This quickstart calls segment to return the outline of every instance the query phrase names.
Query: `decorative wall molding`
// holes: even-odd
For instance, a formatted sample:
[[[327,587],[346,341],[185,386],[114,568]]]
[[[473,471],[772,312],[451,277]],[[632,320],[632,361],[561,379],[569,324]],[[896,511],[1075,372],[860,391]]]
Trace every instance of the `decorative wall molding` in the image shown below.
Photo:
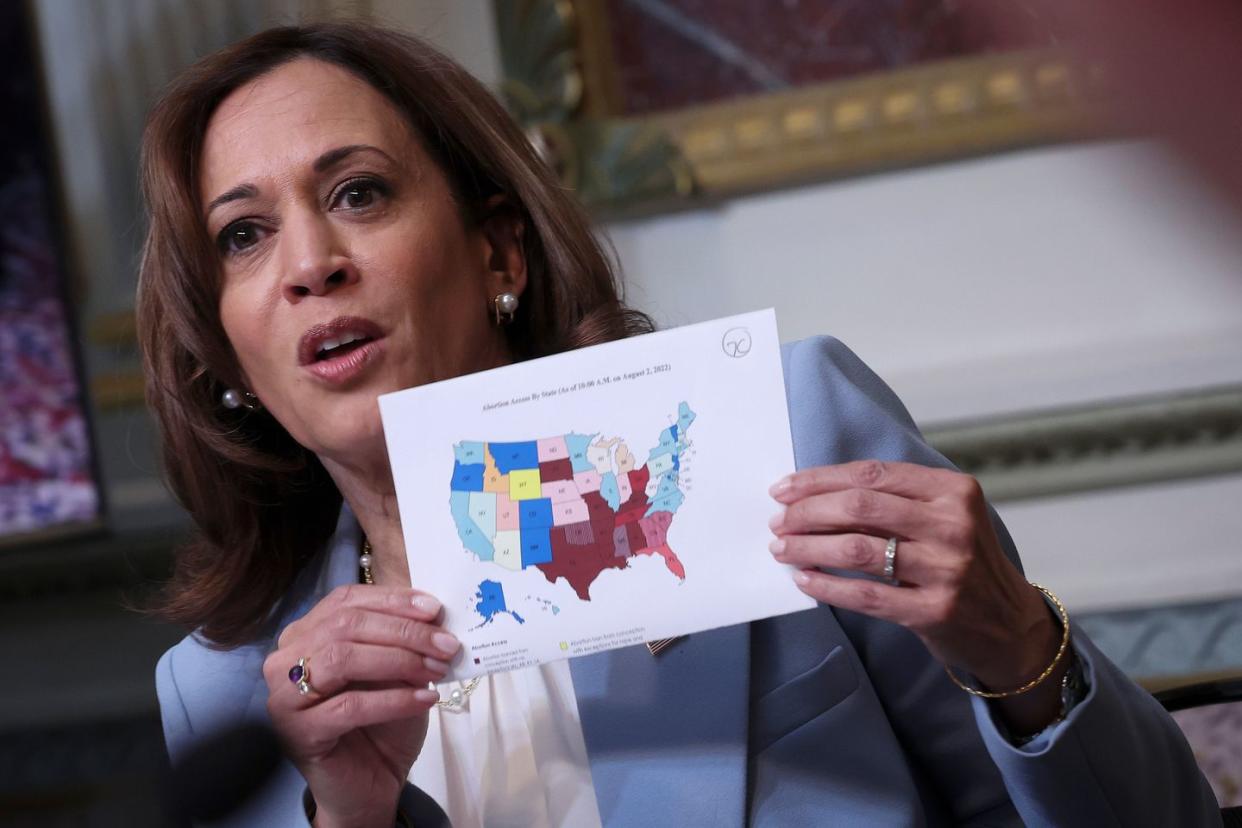
[[[977,422],[927,428],[927,440],[965,471],[978,477],[991,500],[1002,501],[1242,471],[1242,386],[1212,389],[1175,392],[1147,398],[1107,402],[1092,406],[1021,414]]]

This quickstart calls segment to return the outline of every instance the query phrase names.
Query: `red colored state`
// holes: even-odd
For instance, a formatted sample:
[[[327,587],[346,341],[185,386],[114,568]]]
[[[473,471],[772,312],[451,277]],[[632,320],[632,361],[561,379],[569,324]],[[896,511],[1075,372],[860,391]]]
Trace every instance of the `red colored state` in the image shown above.
[[[565,527],[553,527],[551,531],[552,561],[535,565],[552,584],[559,578],[565,578],[580,599],[590,601],[589,588],[594,581],[605,569],[624,569],[627,565],[628,558],[615,556],[611,529],[603,533],[597,525],[593,542],[583,545],[571,544],[566,537]]]
[[[631,522],[624,525],[627,535],[628,544],[632,554],[638,552],[648,545],[645,535],[640,526],[637,522]]]
[[[641,519],[650,507],[650,502],[645,492],[646,487],[649,480],[649,470],[645,465],[630,472],[629,477],[632,493],[631,497],[618,508],[616,519],[617,523],[627,523]]]
[[[588,509],[589,521],[595,530],[595,536],[598,538],[604,535],[611,539],[612,529],[616,520],[616,515],[601,494],[597,492],[583,492],[581,496]]]
[[[685,579],[684,566],[664,540],[672,515],[667,513],[645,516],[651,504],[645,492],[650,471],[644,466],[629,473],[633,494],[615,513],[599,492],[585,492],[580,495],[587,506],[589,526],[581,523],[551,528],[552,561],[535,565],[552,584],[563,577],[581,600],[590,601],[589,588],[604,570],[611,569],[625,569],[632,554],[657,555],[663,558],[668,569],[679,579]],[[541,480],[554,479],[545,475],[545,467],[552,474],[560,474],[561,464],[569,465],[572,477],[572,465],[570,460],[558,460],[540,464]],[[614,532],[622,532],[631,552],[618,554]]]
[[[548,482],[573,479],[573,466],[569,458],[540,462],[538,466],[541,482]]]

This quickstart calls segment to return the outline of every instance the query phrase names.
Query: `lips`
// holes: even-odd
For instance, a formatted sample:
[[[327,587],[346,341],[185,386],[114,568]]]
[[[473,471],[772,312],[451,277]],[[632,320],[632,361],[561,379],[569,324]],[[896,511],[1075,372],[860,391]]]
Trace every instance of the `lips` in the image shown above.
[[[368,320],[357,317],[340,317],[332,321],[309,329],[299,341],[298,356],[300,365],[307,365],[325,360],[338,358],[360,343],[381,338],[383,334],[378,325]]]
[[[344,382],[356,376],[379,351],[383,332],[375,322],[358,317],[340,317],[330,322],[311,328],[302,336],[298,346],[298,359],[300,364],[322,379],[337,383]]]

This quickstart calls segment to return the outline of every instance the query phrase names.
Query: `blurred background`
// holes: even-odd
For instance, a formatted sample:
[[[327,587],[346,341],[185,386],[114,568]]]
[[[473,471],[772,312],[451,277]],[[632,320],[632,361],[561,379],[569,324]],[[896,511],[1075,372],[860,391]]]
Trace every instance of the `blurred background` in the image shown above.
[[[895,388],[932,442],[982,482],[1015,536],[1031,578],[1054,589],[1109,657],[1151,690],[1242,673],[1242,233],[1223,192],[1201,182],[1144,125],[1116,116],[1126,83],[1104,56],[1079,52],[1053,4],[1012,4],[1017,17],[1003,21],[968,0],[714,0],[30,0],[0,4],[5,119],[0,145],[0,825],[158,825],[163,748],[151,672],[160,653],[184,634],[136,613],[189,528],[161,483],[151,423],[144,409],[131,310],[143,223],[135,179],[143,116],[164,83],[199,56],[271,24],[336,17],[378,20],[425,36],[500,93],[541,152],[590,206],[621,261],[628,300],[667,327],[774,305],[784,340],[825,333],[841,338]],[[1184,719],[1224,804],[1242,804],[1242,722],[1219,713]]]

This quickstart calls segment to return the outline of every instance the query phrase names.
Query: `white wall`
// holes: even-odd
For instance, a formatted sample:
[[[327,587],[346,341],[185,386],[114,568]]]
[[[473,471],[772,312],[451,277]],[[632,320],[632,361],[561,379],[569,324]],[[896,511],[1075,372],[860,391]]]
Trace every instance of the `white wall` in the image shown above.
[[[721,208],[613,225],[608,229],[624,265],[631,299],[671,325],[773,304],[786,340],[828,332],[844,340],[892,384],[922,423],[1242,379],[1242,241],[1214,204],[1187,184],[1155,149],[1141,144],[1094,144],[1049,148],[891,173],[734,200]]]

